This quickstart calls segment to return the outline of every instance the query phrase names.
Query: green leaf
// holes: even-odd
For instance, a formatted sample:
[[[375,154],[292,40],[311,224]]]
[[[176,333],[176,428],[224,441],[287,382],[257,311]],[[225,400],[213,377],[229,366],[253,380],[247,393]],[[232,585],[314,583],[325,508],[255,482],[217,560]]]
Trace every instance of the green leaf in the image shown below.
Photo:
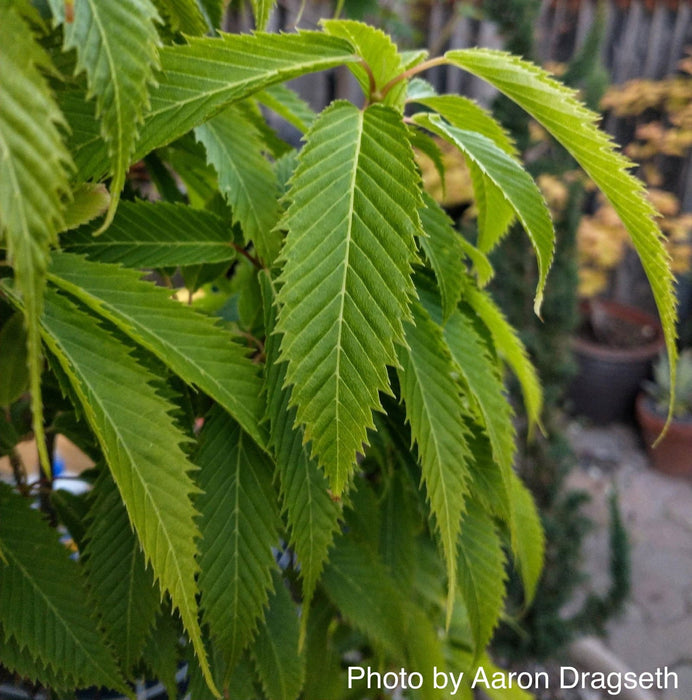
[[[408,596],[412,588],[417,566],[417,555],[416,537],[420,529],[421,520],[417,508],[417,493],[407,472],[398,469],[387,479],[384,493],[380,496],[379,509],[380,513],[378,550],[383,562],[388,568],[391,576],[396,577],[400,590]]]
[[[171,406],[158,396],[153,387],[156,378],[134,360],[127,349],[89,315],[55,292],[48,290],[42,326],[43,339],[61,366],[81,404],[81,408],[98,440],[144,552],[162,589],[168,591],[190,638],[210,687],[214,688],[206,659],[197,618],[195,544],[198,531],[194,521],[195,511],[189,497],[196,489],[188,473],[193,467],[179,447],[187,439],[175,426],[169,414]]]
[[[195,385],[217,401],[236,418],[247,432],[263,447],[265,439],[259,425],[262,409],[259,398],[261,383],[256,369],[241,346],[233,342],[231,336],[211,319],[171,299],[169,291],[140,280],[138,272],[117,266],[91,262],[70,253],[55,253],[49,277],[53,283],[73,294],[98,313],[106,317],[134,340],[152,352],[185,381]]]
[[[461,529],[459,552],[459,587],[467,609],[475,646],[475,655],[476,661],[485,649],[499,620],[505,596],[505,558],[500,538],[490,516],[479,508],[473,501],[469,500]]]
[[[448,621],[453,607],[456,575],[457,551],[465,495],[468,491],[468,463],[471,457],[465,437],[465,424],[463,418],[463,406],[459,388],[455,380],[455,366],[443,339],[441,328],[434,323],[427,312],[419,304],[414,304],[413,322],[406,323],[406,342],[408,347],[399,349],[401,395],[406,405],[406,415],[411,427],[412,439],[416,443],[431,510],[434,516],[447,566],[448,582]]]
[[[451,126],[442,121],[438,115],[420,115],[415,117],[416,122],[457,146],[465,156],[475,164],[494,187],[498,189],[513,208],[527,233],[536,251],[539,271],[539,280],[535,299],[534,308],[537,314],[540,310],[546,278],[551,264],[554,251],[555,235],[549,211],[541,192],[531,177],[519,163],[481,134]]]
[[[500,375],[498,364],[490,354],[489,350],[483,339],[474,326],[473,312],[467,307],[463,310],[455,310],[444,325],[443,331],[448,347],[474,402],[478,408],[478,416],[489,437],[494,456],[507,478],[512,468],[516,436],[513,421],[513,412]]]
[[[288,34],[223,35],[219,38],[202,38],[188,37],[189,44],[166,47],[160,51],[162,71],[158,76],[158,86],[151,92],[151,110],[145,121],[136,150],[136,156],[142,156],[157,147],[167,144],[205,121],[231,103],[245,98],[271,85],[281,83],[304,74],[328,69],[341,64],[358,60],[349,44],[337,38],[327,36],[320,32],[305,31]]]
[[[470,466],[473,484],[470,490],[481,506],[505,523],[511,530],[513,521],[513,503],[510,498],[512,487],[511,479],[507,479],[507,475],[495,459],[487,434],[477,423],[471,423],[470,430],[469,445],[474,458]]]
[[[465,251],[461,234],[455,230],[452,221],[436,201],[429,194],[424,193],[424,207],[420,212],[423,229],[427,235],[419,237],[419,243],[431,265],[436,277],[441,296],[445,320],[456,307],[460,299],[465,275],[465,268],[462,261],[465,256]]]
[[[90,259],[111,263],[117,263],[136,268],[151,268],[171,266],[184,266],[204,263],[231,262],[236,254],[231,244],[233,234],[227,223],[212,213],[177,204],[123,201],[109,229],[95,238],[91,227],[85,227],[61,236],[61,246],[64,251],[87,255]]]
[[[473,161],[468,163],[474,191],[474,198],[478,211],[478,238],[477,243],[480,250],[485,253],[491,252],[501,240],[515,219],[515,211],[501,188],[496,185]]]
[[[160,13],[168,19],[171,29],[175,32],[180,32],[188,36],[193,35],[197,36],[207,34],[210,28],[201,10],[197,0],[153,0]]]
[[[296,422],[296,409],[289,406],[290,390],[285,387],[286,364],[278,361],[281,336],[274,332],[275,323],[274,319],[273,296],[268,276],[262,275],[261,279],[265,308],[266,341],[265,345],[266,357],[265,384],[267,400],[267,415],[270,426],[270,445],[274,454],[280,481],[282,503],[290,531],[290,545],[295,551],[300,563],[300,573],[303,583],[303,616],[307,617],[309,605],[339,524],[341,509],[329,496],[327,479],[314,460],[310,458],[307,446],[303,444],[303,435],[300,427],[294,427]]]
[[[87,545],[84,552],[89,587],[95,598],[105,632],[127,671],[131,671],[135,663],[139,661],[148,634],[155,620],[159,607],[159,592],[155,584],[152,570],[146,568],[145,559],[138,540],[131,527],[127,511],[116,485],[108,472],[104,470],[94,486]]]
[[[112,176],[110,208],[103,226],[107,227],[114,215],[134,149],[139,127],[143,120],[148,104],[148,87],[154,83],[154,74],[158,65],[157,48],[159,41],[155,23],[158,19],[156,9],[150,0],[120,0],[114,3],[107,0],[75,0],[73,21],[63,21],[65,50],[77,49],[77,72],[86,71],[90,95],[96,95],[97,113],[103,138],[107,144]]]
[[[166,605],[151,630],[145,644],[143,657],[147,668],[150,672],[152,677],[157,679],[164,685],[169,698],[176,698],[178,693],[178,686],[176,675],[179,667],[180,653],[180,627],[178,622],[173,616],[169,605]]]
[[[518,152],[511,136],[495,118],[489,112],[469,98],[458,95],[433,95],[415,96],[410,97],[409,101],[425,106],[441,115],[449,124],[455,127],[479,133],[491,140],[502,150],[511,156],[518,157]]]
[[[59,543],[56,533],[31,506],[30,501],[13,493],[9,486],[0,482],[0,544],[5,556],[5,563],[0,563],[0,616],[5,644],[13,637],[23,654],[79,686],[98,685],[128,692],[111,654],[100,635],[85,603],[86,591],[76,563],[70,559],[68,550]]]
[[[255,21],[255,29],[259,31],[265,31],[272,11],[274,6],[274,0],[252,0],[253,13]]]
[[[279,232],[274,230],[279,214],[277,195],[278,186],[274,170],[263,154],[263,143],[258,130],[241,105],[233,105],[197,128],[195,132],[197,139],[205,145],[208,162],[213,165],[219,176],[219,187],[232,209],[233,219],[242,227],[246,243],[252,240],[261,259],[269,266],[274,261],[281,245]]]
[[[255,96],[257,100],[280,116],[302,133],[306,132],[312,125],[316,117],[315,113],[306,102],[299,97],[293,90],[282,84],[276,84],[262,91]]]
[[[307,669],[320,669],[319,673],[310,672],[306,674],[303,695],[304,700],[323,700],[327,698],[335,698],[343,696],[346,685],[341,665],[342,658],[335,639],[336,628],[333,623],[336,612],[333,606],[324,596],[320,595],[316,597],[307,631],[305,646],[306,665]]]
[[[34,40],[28,27],[15,8],[4,2],[0,6],[0,72],[3,76],[3,107],[0,118],[0,226],[17,273],[22,275],[19,282],[27,295],[39,286],[40,271],[45,269],[49,245],[56,241],[56,231],[63,228],[63,199],[69,196],[68,172],[72,167],[71,158],[62,141],[61,130],[67,125],[50,92],[42,71],[51,71],[50,58]]]
[[[61,673],[31,657],[23,647],[11,636],[6,636],[0,623],[0,656],[3,668],[11,673],[16,674],[20,678],[49,687],[56,694],[62,691],[68,696],[70,690],[74,690],[75,681],[67,678]]]
[[[275,571],[274,578],[274,592],[270,598],[264,621],[260,625],[257,637],[252,650],[252,654],[266,697],[275,700],[296,700],[303,685],[305,674],[305,656],[299,653],[299,632],[298,611],[281,577]]]
[[[451,696],[444,689],[436,688],[434,683],[430,683],[427,679],[433,678],[435,669],[442,670],[447,668],[445,656],[448,640],[439,634],[436,622],[430,618],[429,614],[420,607],[408,605],[406,611],[411,632],[407,640],[408,652],[408,668],[420,672],[424,679],[420,694],[421,700],[446,700]],[[454,699],[459,700],[459,695]]]
[[[456,95],[445,95],[439,96],[425,94],[421,97],[412,97],[411,100],[437,112],[452,126],[477,132],[490,139],[502,150],[512,157],[518,156],[513,140],[491,114],[468,98]],[[501,238],[514,218],[514,210],[502,193],[474,162],[470,160],[468,164],[474,186],[475,198],[478,211],[478,244],[483,252],[489,252]]]
[[[24,319],[22,313],[15,313],[2,327],[0,334],[0,378],[0,407],[7,407],[19,398],[29,389],[29,369],[27,363],[27,338],[24,326]]]
[[[88,100],[86,86],[75,85],[70,87],[66,85],[56,94],[56,99],[69,127],[66,142],[74,160],[76,171],[73,178],[75,182],[84,182],[90,180],[99,180],[106,176],[109,168],[109,162],[108,148],[101,135],[100,123],[95,114],[95,105],[93,101]]]
[[[380,409],[379,391],[390,391],[386,365],[397,363],[394,343],[403,339],[402,321],[409,316],[408,304],[414,290],[409,274],[415,257],[415,235],[420,232],[418,179],[406,132],[399,116],[392,109],[376,105],[362,112],[349,103],[337,102],[321,114],[307,137],[288,195],[291,203],[282,224],[288,231],[281,259],[286,262],[280,278],[278,331],[283,333],[281,355],[288,363],[286,382],[292,385],[291,403],[297,407],[297,420],[305,426],[304,441],[312,441],[312,453],[325,468],[334,492],[341,495],[355,468],[355,457],[367,440],[367,429],[373,427],[371,409]]]
[[[323,588],[342,616],[358,629],[364,632],[374,645],[403,661],[406,655],[406,621],[401,612],[407,605],[386,568],[370,549],[346,536],[341,536],[337,541],[332,551],[322,579]]]
[[[369,68],[370,73],[360,64],[349,66],[364,92],[372,101],[378,101],[380,90],[404,70],[404,64],[396,46],[388,35],[379,29],[357,21],[332,19],[323,21],[322,26],[327,34],[340,37],[348,41]],[[384,104],[401,109],[406,89],[405,81],[402,82],[389,91],[384,99]],[[375,83],[371,85],[371,76]]]
[[[85,183],[77,188],[73,193],[72,201],[67,204],[64,214],[65,230],[73,229],[87,223],[98,216],[104,213],[108,208],[110,201],[110,197],[105,185]]]
[[[536,505],[531,494],[516,474],[512,471],[510,485],[512,496],[512,521],[510,525],[512,549],[518,565],[518,569],[523,582],[525,597],[525,607],[528,607],[534,598],[537,586],[542,570],[545,547],[545,537]]]
[[[228,415],[216,409],[206,420],[196,461],[200,466],[199,483],[204,492],[198,499],[197,505],[202,515],[200,526],[203,536],[200,548],[200,572],[199,583],[202,594],[203,619],[209,628],[216,647],[222,652],[226,666],[230,672],[239,660],[243,650],[251,640],[268,599],[268,592],[272,586],[271,573],[275,566],[272,548],[278,546],[280,521],[275,494],[272,488],[272,465],[268,458]]]
[[[475,289],[472,285],[467,285],[463,295],[464,299],[472,308],[490,332],[496,350],[510,367],[516,376],[520,384],[528,417],[531,425],[540,425],[541,415],[543,404],[543,394],[536,370],[530,360],[526,349],[514,328],[510,325],[499,308],[488,293]]]
[[[461,237],[461,246],[465,255],[471,263],[475,271],[478,284],[481,288],[485,287],[495,274],[494,270],[487,256],[462,236]]]
[[[614,150],[607,134],[596,127],[598,116],[586,108],[576,99],[575,92],[556,82],[544,71],[536,66],[504,52],[481,49],[449,51],[445,56],[449,61],[491,83],[530,114],[567,149],[610,201],[630,234],[650,283],[662,322],[668,353],[671,358],[677,358],[675,323],[676,317],[673,279],[661,233],[653,218],[657,212],[644,196],[644,185],[629,173],[630,161]],[[676,372],[672,361],[670,373]]]
[[[74,166],[62,140],[60,130],[66,123],[50,92],[41,71],[52,69],[49,57],[34,40],[25,21],[11,4],[4,2],[0,4],[0,73],[3,77],[2,109],[0,113],[0,239],[6,242],[9,262],[13,267],[18,288],[23,298],[25,323],[27,331],[27,363],[29,370],[32,401],[33,427],[43,468],[48,471],[50,460],[45,445],[43,426],[43,408],[40,389],[41,355],[38,320],[42,309],[42,298],[50,246],[56,242],[56,232],[64,227],[63,200],[69,196],[68,171]]]
[[[221,28],[222,22],[227,4],[226,0],[198,0],[201,7],[211,26],[216,29]]]

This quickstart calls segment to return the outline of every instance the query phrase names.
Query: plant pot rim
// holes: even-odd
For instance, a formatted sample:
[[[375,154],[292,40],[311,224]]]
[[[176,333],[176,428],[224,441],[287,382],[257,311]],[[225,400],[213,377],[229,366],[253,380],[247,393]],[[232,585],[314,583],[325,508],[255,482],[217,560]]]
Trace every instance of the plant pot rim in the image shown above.
[[[652,328],[654,336],[651,340],[643,344],[632,347],[623,348],[607,346],[600,343],[583,338],[575,334],[571,339],[571,344],[574,351],[595,356],[602,360],[614,362],[645,360],[656,356],[665,346],[665,339],[661,324],[655,316],[636,307],[620,303],[616,301],[599,299],[598,304],[605,308],[609,314],[616,318]],[[582,312],[587,308],[590,302],[589,300],[583,300],[579,306]]]
[[[638,421],[651,466],[656,470],[670,476],[692,479],[692,462],[689,457],[692,450],[692,419],[674,419],[669,426],[666,433],[660,442],[654,443],[660,436],[667,419],[653,410],[651,398],[643,390],[637,397],[635,407]]]
[[[647,421],[656,429],[662,429],[666,422],[667,416],[662,414],[654,408],[654,401],[646,391],[642,390],[637,396],[636,401],[636,408],[639,416],[645,416]],[[681,417],[674,417],[669,426],[668,431],[682,430],[692,433],[692,415]]]

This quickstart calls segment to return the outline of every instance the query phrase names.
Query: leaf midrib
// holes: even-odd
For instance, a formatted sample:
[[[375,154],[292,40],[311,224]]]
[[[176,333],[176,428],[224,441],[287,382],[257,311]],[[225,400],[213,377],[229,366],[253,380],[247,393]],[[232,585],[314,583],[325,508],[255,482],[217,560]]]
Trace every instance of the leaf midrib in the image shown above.
[[[426,392],[419,389],[423,384],[421,378],[421,374],[415,361],[412,352],[409,356],[411,365],[415,374],[417,385],[416,389],[426,410],[428,429],[431,435],[436,437],[435,426],[435,422],[430,420],[431,412],[429,406],[429,401],[426,397]],[[442,477],[444,474],[443,461],[439,445],[439,441],[433,437],[433,443],[438,466],[440,467],[439,472],[440,477],[438,482],[442,487],[444,502],[445,506],[444,511],[446,515],[449,525],[454,521],[450,516],[450,510],[448,494],[448,489]],[[452,555],[455,543],[448,540],[448,532],[445,532],[445,538],[450,546],[450,559]]]
[[[123,136],[124,132],[122,124],[122,108],[120,92],[121,87],[117,77],[116,64],[113,58],[111,50],[104,27],[94,0],[88,0],[91,10],[93,19],[98,31],[109,68],[110,77],[113,87],[113,98],[115,105],[115,109],[117,128],[116,166],[113,170],[118,174],[124,166],[123,161]]]
[[[358,111],[358,135],[352,160],[353,166],[349,185],[349,200],[347,213],[348,221],[341,288],[339,292],[340,301],[337,320],[338,324],[336,343],[336,357],[335,374],[336,378],[335,399],[335,421],[337,428],[337,466],[341,463],[340,457],[341,448],[339,435],[341,403],[340,399],[341,379],[341,357],[343,352],[342,343],[342,335],[343,327],[346,322],[344,316],[347,291],[347,281],[350,268],[350,254],[355,214],[355,198],[358,167],[362,143],[364,119],[364,112]],[[336,484],[340,484],[340,477]]]

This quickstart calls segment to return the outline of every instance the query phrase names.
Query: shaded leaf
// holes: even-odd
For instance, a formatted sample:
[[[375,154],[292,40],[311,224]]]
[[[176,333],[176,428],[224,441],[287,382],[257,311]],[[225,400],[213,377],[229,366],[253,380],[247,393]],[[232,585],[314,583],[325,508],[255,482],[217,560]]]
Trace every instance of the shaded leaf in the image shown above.
[[[134,149],[139,127],[143,120],[148,104],[148,91],[154,80],[154,74],[158,64],[157,48],[159,41],[155,23],[158,19],[156,9],[150,0],[120,0],[114,3],[102,0],[76,0],[71,21],[64,21],[64,4],[55,18],[63,22],[65,50],[76,49],[77,55],[76,70],[86,72],[90,94],[96,96],[97,112],[101,134],[108,146],[110,172],[113,176],[111,187],[111,202],[104,227],[112,220]],[[61,3],[52,2],[53,7],[60,7]]]
[[[86,561],[87,580],[95,598],[102,622],[107,635],[127,671],[131,671],[135,663],[140,659],[147,636],[154,623],[159,607],[159,589],[155,586],[153,571],[145,567],[145,558],[137,538],[131,527],[127,511],[115,483],[105,470],[99,477],[92,492],[94,498],[90,512],[91,523],[88,532],[88,543],[83,553]]]
[[[294,700],[298,697],[304,681],[305,671],[305,656],[299,653],[299,633],[298,610],[280,576],[275,572],[274,579],[274,592],[271,596],[265,619],[260,625],[257,637],[252,650],[252,654],[266,697],[276,700]]]
[[[455,366],[443,339],[441,328],[434,323],[425,309],[415,303],[414,308],[414,322],[406,324],[406,347],[399,350],[401,396],[405,402],[407,419],[411,427],[412,439],[416,443],[431,510],[440,536],[442,548],[447,565],[448,583],[448,623],[454,600],[458,543],[465,495],[468,491],[468,463],[471,457],[465,437],[465,426],[463,418],[463,406],[459,388],[454,378]]]
[[[29,389],[29,369],[27,363],[27,337],[24,325],[24,319],[22,314],[18,312],[10,317],[0,331],[0,407],[7,407],[19,398]]]
[[[15,638],[5,634],[0,623],[0,657],[4,669],[34,683],[39,683],[51,688],[55,693],[62,692],[67,693],[74,688],[75,681],[67,678],[59,672],[35,659],[28,654],[26,648],[22,648]],[[5,561],[1,556],[0,561]]]
[[[231,245],[232,231],[226,222],[212,213],[177,204],[123,201],[119,207],[111,226],[96,238],[91,227],[85,227],[61,236],[61,246],[65,251],[88,255],[91,259],[103,262],[117,263],[136,268],[150,268],[230,261],[237,255]]]
[[[60,521],[65,527],[80,553],[83,552],[86,537],[87,519],[89,508],[88,493],[78,495],[64,489],[54,488],[50,495],[50,501]]]
[[[49,667],[48,675],[57,674],[75,685],[98,685],[128,692],[110,651],[99,634],[85,602],[86,591],[76,563],[70,559],[68,550],[59,542],[57,536],[38,511],[31,508],[30,501],[13,493],[9,486],[0,482],[0,541],[4,554],[4,563],[0,563],[0,616],[5,645],[13,637],[23,656],[28,654],[37,665],[37,672],[31,677],[40,677],[38,666]]]
[[[262,91],[255,96],[257,100],[283,118],[302,133],[306,132],[312,125],[317,115],[303,99],[296,93],[285,85],[277,84]]]
[[[323,575],[322,584],[327,595],[350,624],[363,631],[374,645],[403,660],[406,656],[405,647],[406,634],[405,621],[401,613],[405,603],[388,571],[372,551],[346,536],[342,536],[336,542]]]
[[[545,537],[537,507],[531,494],[516,474],[512,472],[511,484],[512,504],[512,521],[510,525],[512,549],[518,565],[518,569],[523,582],[525,597],[525,606],[529,606],[534,597],[542,570],[545,546]]]
[[[178,690],[177,673],[179,669],[180,651],[180,631],[179,624],[173,616],[169,605],[166,605],[153,626],[145,643],[143,658],[153,677],[157,679],[164,685],[169,698],[177,697]]]
[[[208,161],[217,170],[219,187],[231,207],[234,221],[238,222],[243,230],[246,243],[252,240],[261,259],[270,267],[280,248],[280,233],[274,230],[279,214],[276,177],[273,169],[263,154],[264,146],[258,130],[241,106],[233,105],[195,129],[196,138],[205,145]]]
[[[252,639],[272,587],[271,573],[275,566],[272,548],[278,546],[280,521],[272,484],[272,465],[268,458],[228,415],[217,409],[206,419],[196,460],[201,469],[198,481],[204,492],[196,502],[202,515],[200,526],[203,536],[200,548],[200,567],[199,585],[202,595],[203,619],[208,626],[215,645],[222,653],[225,666],[232,671],[243,650]]]
[[[262,446],[265,439],[259,424],[262,411],[259,399],[261,383],[254,365],[246,356],[246,351],[232,340],[231,336],[211,319],[170,298],[169,291],[140,280],[138,272],[113,265],[91,262],[73,254],[55,253],[50,274],[52,282],[74,295],[93,309],[106,317],[137,342],[152,352],[185,381],[195,385],[216,400],[238,420],[244,428]]]
[[[465,250],[461,234],[454,229],[452,221],[440,206],[429,194],[424,193],[424,202],[425,206],[420,212],[423,229],[427,235],[419,237],[419,243],[431,265],[436,277],[442,300],[442,304],[445,320],[452,312],[460,300],[465,272],[463,261]]]
[[[475,646],[475,655],[476,661],[485,649],[499,620],[505,596],[505,558],[500,539],[490,516],[479,508],[473,501],[469,501],[462,525],[459,552],[459,587],[467,609]]]
[[[169,414],[172,406],[159,397],[153,388],[156,378],[130,357],[128,349],[97,324],[96,320],[53,291],[49,291],[42,326],[43,339],[63,370],[100,445],[144,552],[162,589],[169,592],[202,665],[208,683],[213,686],[203,647],[197,618],[195,544],[198,531],[194,521],[195,511],[189,497],[196,489],[188,473],[193,467],[179,447],[187,439],[175,426]],[[123,387],[130,388],[125,402],[122,395]]]
[[[72,166],[71,158],[63,143],[60,130],[65,126],[65,119],[56,104],[41,71],[51,69],[50,58],[34,39],[28,26],[12,4],[3,1],[0,5],[0,73],[3,77],[3,95],[0,115],[0,241],[5,241],[18,288],[23,298],[23,310],[27,332],[27,364],[29,369],[33,428],[43,469],[49,471],[50,459],[46,449],[43,428],[43,407],[40,388],[41,358],[39,323],[50,246],[56,242],[56,232],[64,228],[63,199],[69,197],[68,173]]]
[[[540,420],[543,404],[543,394],[536,370],[529,358],[527,350],[515,330],[508,322],[499,308],[489,294],[467,285],[464,294],[464,298],[488,329],[492,337],[495,349],[510,367],[519,381],[522,391],[527,414],[531,425],[540,425]]]
[[[197,0],[154,0],[154,4],[158,7],[160,13],[167,18],[173,31],[197,36],[206,34],[209,30],[209,26],[201,10]]]
[[[296,409],[289,406],[290,390],[284,386],[287,365],[278,361],[281,336],[274,332],[274,323],[273,295],[268,277],[264,274],[261,281],[265,307],[265,323],[267,336],[265,348],[267,358],[265,376],[265,383],[267,399],[267,415],[270,426],[270,446],[274,453],[280,482],[283,507],[290,530],[290,545],[296,552],[300,565],[300,573],[303,583],[303,616],[307,617],[309,605],[329,550],[337,530],[341,509],[329,496],[327,479],[314,460],[310,458],[308,447],[303,444],[302,429],[295,427]]]

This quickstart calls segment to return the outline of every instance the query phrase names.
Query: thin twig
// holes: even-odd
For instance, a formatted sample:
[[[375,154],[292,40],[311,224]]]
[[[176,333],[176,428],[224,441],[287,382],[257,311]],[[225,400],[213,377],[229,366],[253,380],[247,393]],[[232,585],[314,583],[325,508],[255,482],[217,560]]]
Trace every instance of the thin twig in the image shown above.
[[[24,496],[28,495],[29,489],[27,485],[27,474],[25,466],[16,447],[12,447],[10,450],[8,455],[14,478],[16,487],[20,494]]]
[[[434,67],[448,64],[448,60],[443,56],[425,61],[401,73],[387,83],[380,92],[380,98],[383,99],[393,87],[402,81]]]
[[[369,83],[369,94],[366,100],[366,108],[370,102],[374,102],[378,101],[382,98],[377,91],[376,81],[375,80],[374,75],[369,65],[366,61],[361,61],[360,64],[364,69],[368,77]]]
[[[249,253],[245,248],[233,242],[229,244],[239,253],[243,255],[258,269],[263,269],[264,267],[260,260],[254,256]]]

